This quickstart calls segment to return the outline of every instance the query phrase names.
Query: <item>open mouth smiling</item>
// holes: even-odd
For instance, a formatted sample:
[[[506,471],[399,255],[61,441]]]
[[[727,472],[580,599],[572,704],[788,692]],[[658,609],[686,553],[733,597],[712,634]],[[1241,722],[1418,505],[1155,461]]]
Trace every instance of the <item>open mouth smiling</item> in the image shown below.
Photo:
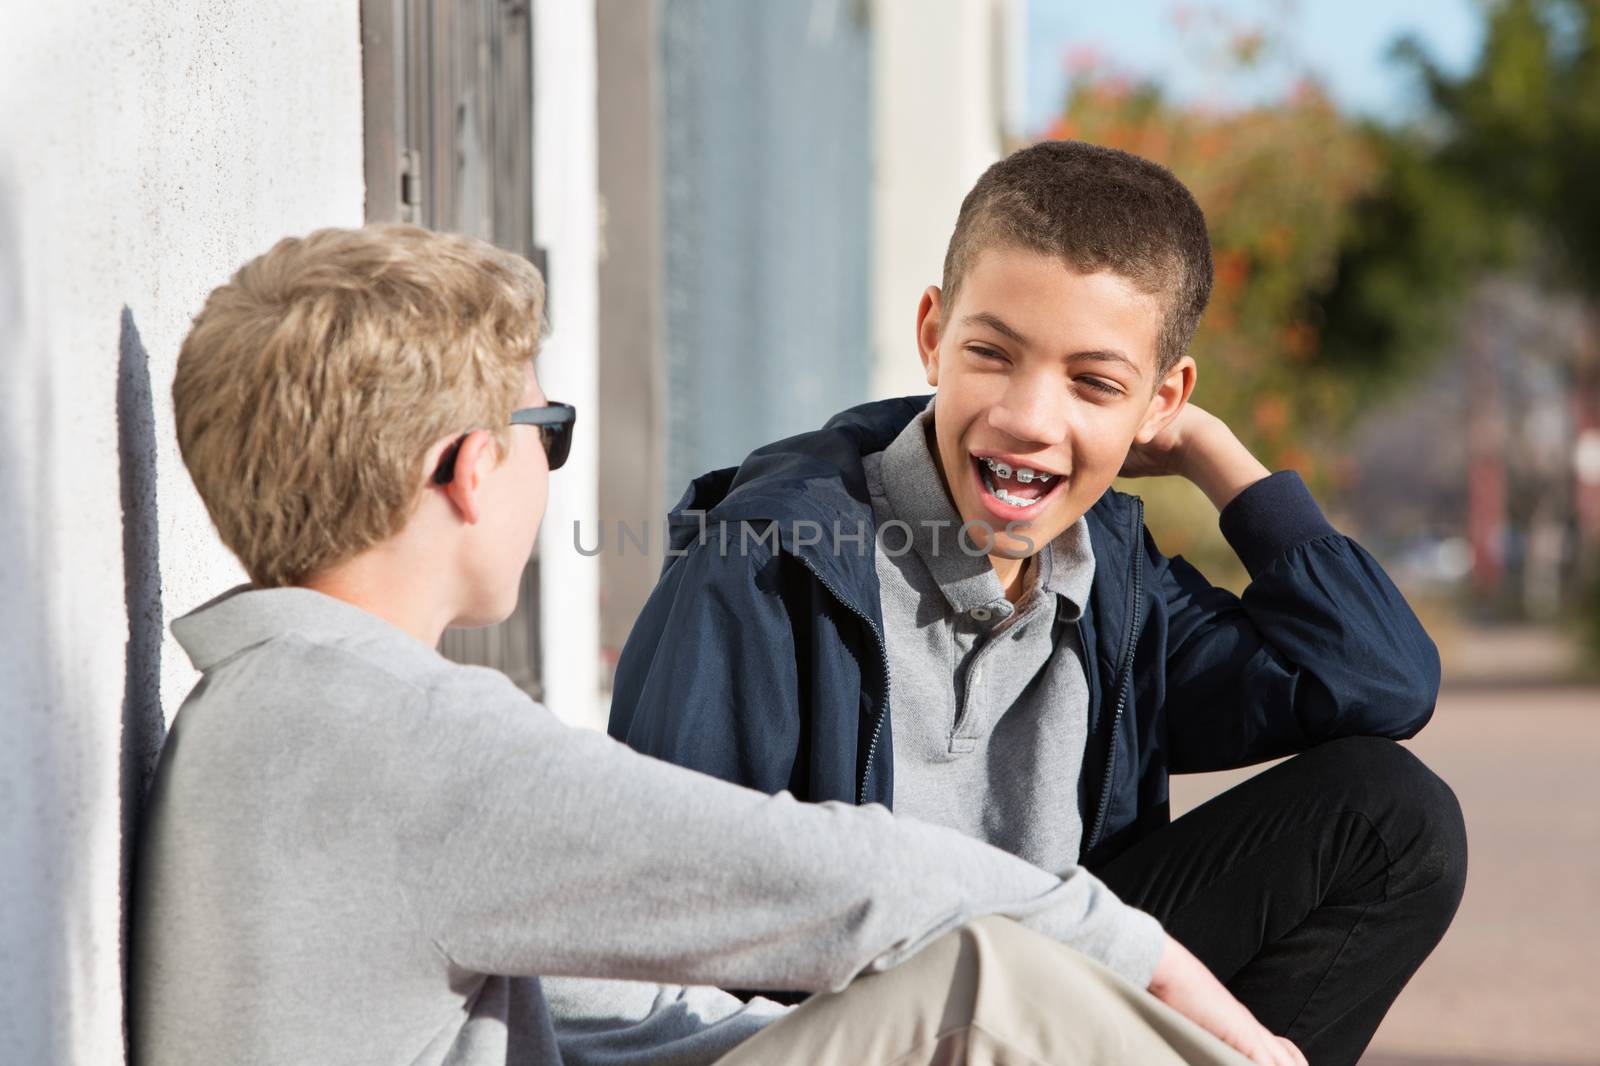
[[[1029,520],[1066,482],[1068,477],[1056,471],[1024,464],[1009,457],[972,455],[971,463],[980,491],[981,502],[996,516],[1008,522]]]

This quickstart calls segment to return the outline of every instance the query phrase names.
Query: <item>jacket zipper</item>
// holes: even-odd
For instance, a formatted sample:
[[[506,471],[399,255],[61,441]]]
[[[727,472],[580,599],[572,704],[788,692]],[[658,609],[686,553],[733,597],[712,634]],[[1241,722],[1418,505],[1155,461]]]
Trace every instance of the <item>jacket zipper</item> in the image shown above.
[[[879,652],[884,688],[882,704],[875,712],[869,745],[858,785],[856,802],[858,806],[866,804],[867,785],[873,761],[880,739],[890,700],[890,667],[883,635],[877,623],[843,596],[836,587],[803,557],[794,555],[823,587],[842,605],[862,620],[867,626],[873,637]]]
[[[1083,850],[1086,854],[1097,845],[1106,823],[1113,782],[1118,728],[1130,695],[1134,639],[1138,630],[1139,615],[1142,607],[1142,536],[1144,507],[1142,499],[1135,498],[1136,507],[1132,529],[1133,541],[1131,585],[1132,601],[1119,670],[1118,693],[1110,728],[1105,771],[1098,809],[1089,839]]]

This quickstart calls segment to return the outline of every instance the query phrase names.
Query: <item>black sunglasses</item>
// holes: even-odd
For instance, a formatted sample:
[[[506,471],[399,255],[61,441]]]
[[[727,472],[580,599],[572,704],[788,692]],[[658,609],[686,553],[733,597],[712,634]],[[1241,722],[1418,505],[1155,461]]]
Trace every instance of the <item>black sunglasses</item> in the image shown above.
[[[558,470],[566,461],[570,451],[575,414],[575,406],[551,401],[546,406],[519,409],[512,412],[510,421],[511,425],[530,425],[538,428],[541,441],[547,456],[550,471]],[[447,484],[453,479],[455,460],[461,444],[469,434],[463,434],[444,452],[432,478],[434,484]]]

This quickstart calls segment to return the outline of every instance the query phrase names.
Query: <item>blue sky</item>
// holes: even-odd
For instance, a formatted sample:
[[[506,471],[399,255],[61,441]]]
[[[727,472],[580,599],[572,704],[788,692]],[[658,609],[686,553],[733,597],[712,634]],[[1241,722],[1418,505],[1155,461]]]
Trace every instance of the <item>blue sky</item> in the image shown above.
[[[1369,116],[1402,118],[1415,113],[1420,99],[1412,77],[1385,59],[1390,44],[1404,33],[1414,34],[1444,67],[1454,70],[1470,64],[1480,44],[1482,17],[1478,0],[1152,0],[1028,0],[1024,122],[1029,133],[1042,131],[1059,106],[1067,81],[1066,60],[1075,50],[1090,49],[1119,71],[1159,81],[1174,99],[1236,105],[1275,98],[1305,73],[1315,75],[1344,109]],[[1242,73],[1224,59],[1219,48],[1228,35],[1219,26],[1262,29],[1271,43],[1258,67]]]

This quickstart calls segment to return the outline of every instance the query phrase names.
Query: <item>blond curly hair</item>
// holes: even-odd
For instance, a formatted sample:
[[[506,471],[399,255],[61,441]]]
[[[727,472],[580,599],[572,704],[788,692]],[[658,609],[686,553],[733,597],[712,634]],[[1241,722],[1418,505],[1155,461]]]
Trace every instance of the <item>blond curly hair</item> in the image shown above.
[[[396,534],[412,512],[425,482],[425,452],[443,436],[479,427],[494,432],[503,456],[511,443],[506,428],[524,386],[524,366],[536,355],[544,330],[544,281],[529,261],[476,239],[401,225],[375,225],[357,229],[328,229],[281,241],[211,293],[181,347],[172,391],[181,456],[222,539],[259,587],[293,585]]]

